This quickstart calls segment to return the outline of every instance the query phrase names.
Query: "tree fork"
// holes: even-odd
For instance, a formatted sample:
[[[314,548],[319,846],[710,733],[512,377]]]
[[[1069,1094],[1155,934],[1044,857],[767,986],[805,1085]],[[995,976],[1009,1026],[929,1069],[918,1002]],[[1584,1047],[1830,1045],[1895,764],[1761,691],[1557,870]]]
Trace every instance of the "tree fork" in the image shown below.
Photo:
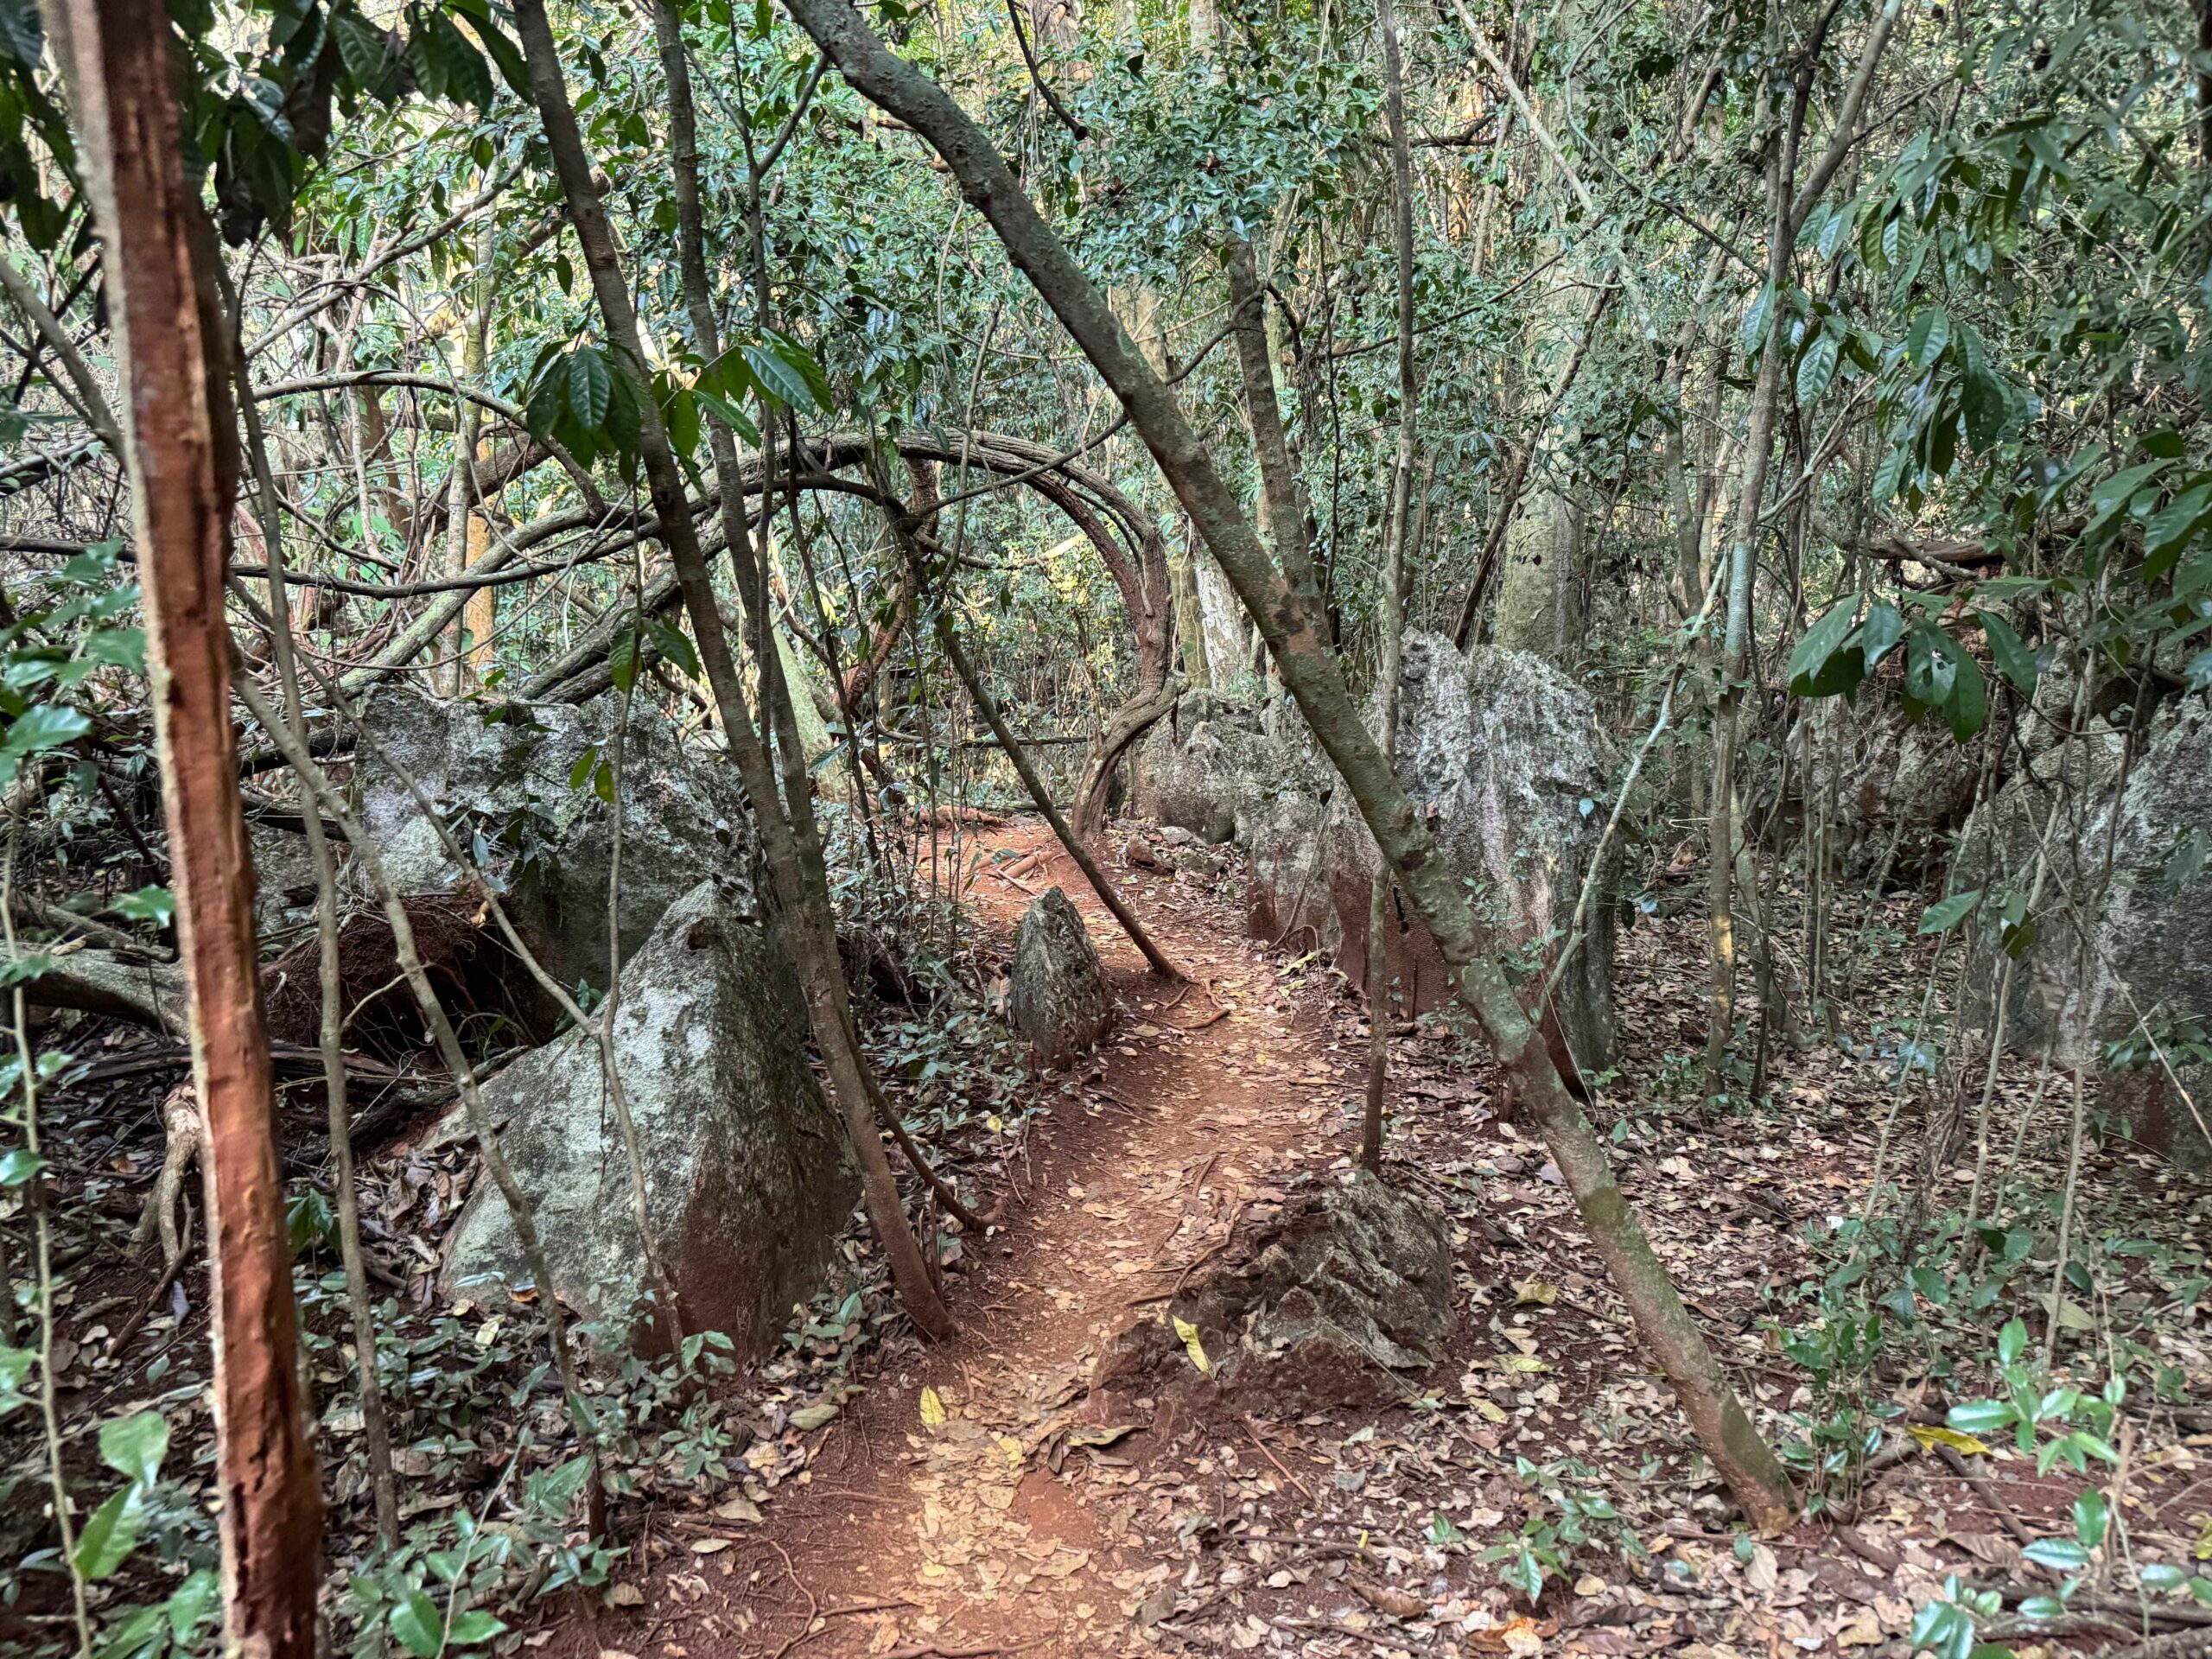
[[[1309,620],[1319,608],[1277,571],[1172,391],[1143,360],[1099,292],[1030,202],[994,146],[942,89],[876,38],[848,0],[785,0],[790,12],[861,94],[918,132],[946,162],[965,199],[984,214],[1018,265],[1116,396],[1257,625],[1285,683],[1353,797],[1407,898],[1454,971],[1456,986],[1543,1132],[1603,1258],[1648,1344],[1669,1376],[1702,1445],[1757,1526],[1779,1529],[1794,1516],[1797,1498],[1782,1464],[1755,1431],[1614,1181],[1603,1147],[1562,1081],[1491,950],[1496,943],[1478,919],[1353,704],[1336,658]]]

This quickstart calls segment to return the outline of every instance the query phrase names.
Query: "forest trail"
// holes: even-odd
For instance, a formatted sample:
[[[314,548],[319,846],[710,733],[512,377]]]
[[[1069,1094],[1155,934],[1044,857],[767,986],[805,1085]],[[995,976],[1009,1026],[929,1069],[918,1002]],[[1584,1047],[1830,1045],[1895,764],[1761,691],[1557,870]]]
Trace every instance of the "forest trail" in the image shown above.
[[[1042,1466],[1049,1437],[1077,1405],[1100,1342],[1164,1297],[1227,1236],[1238,1211],[1297,1159],[1332,1160],[1357,1150],[1357,1122],[1341,1116],[1361,1086],[1363,1055],[1332,1051],[1329,1023],[1283,991],[1262,944],[1246,937],[1236,897],[1116,868],[1111,873],[1145,925],[1196,982],[1181,999],[1145,965],[1046,829],[1018,824],[989,833],[992,848],[1046,855],[1015,883],[987,865],[969,892],[975,913],[1008,939],[1033,895],[1058,884],[1077,905],[1124,1007],[1124,1021],[1074,1084],[1039,1083],[1052,1102],[1033,1123],[997,1230],[950,1287],[961,1337],[880,1371],[830,1426],[801,1482],[779,1490],[759,1528],[684,1526],[677,1551],[730,1539],[693,1561],[663,1554],[652,1603],[632,1621],[600,1619],[595,1645],[643,1658],[733,1655],[1102,1655],[1149,1651],[1130,1626],[1155,1569],[1124,1529],[1142,1471],[1125,1454],[1142,1435],[1068,1456],[1060,1476]],[[556,1651],[592,1656],[592,1635],[570,1629]],[[944,1405],[943,1424],[925,1423],[924,1389]]]

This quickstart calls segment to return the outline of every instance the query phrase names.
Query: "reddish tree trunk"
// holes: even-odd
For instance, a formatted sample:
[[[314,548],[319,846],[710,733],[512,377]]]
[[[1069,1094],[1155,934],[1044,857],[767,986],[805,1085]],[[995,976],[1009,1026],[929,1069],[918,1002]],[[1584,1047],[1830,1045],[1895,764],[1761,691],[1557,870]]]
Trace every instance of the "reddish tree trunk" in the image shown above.
[[[160,0],[67,0],[67,23],[77,125],[102,236],[118,361],[126,382],[127,447],[181,958],[189,992],[194,1078],[208,1129],[203,1160],[213,1317],[214,1397],[227,1647],[264,1659],[314,1659],[321,1497],[303,1417],[281,1172],[272,1137],[272,1094],[258,984],[251,868],[230,713],[231,652],[223,599],[237,473],[236,422],[226,385],[223,313],[214,293],[213,234],[184,170],[168,20]]]

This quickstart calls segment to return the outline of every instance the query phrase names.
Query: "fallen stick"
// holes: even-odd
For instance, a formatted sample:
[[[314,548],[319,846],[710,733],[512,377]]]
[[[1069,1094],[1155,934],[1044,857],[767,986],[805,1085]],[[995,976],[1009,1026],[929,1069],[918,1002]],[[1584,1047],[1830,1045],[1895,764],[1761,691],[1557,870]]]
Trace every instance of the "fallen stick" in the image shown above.
[[[1311,1489],[1286,1466],[1261,1436],[1256,1425],[1249,1414],[1244,1414],[1242,1420],[1255,1444],[1275,1469],[1311,1505],[1317,1501]]]

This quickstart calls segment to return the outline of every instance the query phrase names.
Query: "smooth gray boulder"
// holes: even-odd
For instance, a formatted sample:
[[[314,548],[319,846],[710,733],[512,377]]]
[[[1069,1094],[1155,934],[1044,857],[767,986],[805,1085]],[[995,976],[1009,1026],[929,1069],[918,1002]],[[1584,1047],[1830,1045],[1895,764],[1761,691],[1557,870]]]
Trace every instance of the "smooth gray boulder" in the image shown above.
[[[2190,875],[2187,838],[2212,831],[2212,710],[2195,701],[2165,715],[2119,785],[2123,746],[2120,734],[2105,729],[2044,753],[1967,824],[1954,891],[1978,887],[1993,898],[2032,891],[2038,846],[2048,849],[2036,938],[2014,971],[2005,1041],[2016,1052],[2038,1058],[2049,1042],[2056,1065],[2088,1067],[2107,1116],[2123,1120],[2142,1144],[2196,1166],[2212,1165],[2212,1141],[2199,1115],[2212,1116],[2212,1061],[2199,1058],[2209,1044],[2188,1028],[2212,1028],[2212,868]],[[1985,924],[1985,959],[1974,976],[1968,1022],[1987,1030],[2002,969],[1996,925]],[[2060,912],[2066,894],[2088,899],[2104,892],[2086,938]],[[2107,1045],[2122,1045],[2128,1065],[2107,1065]],[[2152,1038],[2175,1065],[2171,1076],[2152,1051]]]
[[[1046,1067],[1063,1068],[1071,1065],[1112,1027],[1116,1013],[1115,1001],[1080,915],[1057,886],[1036,898],[1025,914],[1017,932],[1007,1012],[1014,1029],[1029,1042],[1036,1059]]]
[[[746,1353],[766,1351],[785,1325],[792,1306],[818,1286],[858,1193],[855,1166],[842,1128],[823,1100],[806,1062],[807,1021],[787,966],[760,931],[708,880],[671,905],[623,972],[614,1029],[617,1058],[640,1144],[652,1227],[677,1288],[685,1333],[721,1330]],[[606,1093],[596,1043],[575,1029],[509,1065],[487,1085],[485,1096],[518,1183],[531,1201],[559,1294],[585,1319],[626,1327],[643,1344],[652,1280],[633,1223],[630,1166]],[[516,1282],[530,1277],[504,1203],[487,1177],[473,1192],[448,1242],[442,1282],[448,1293],[498,1300],[470,1287],[488,1276]]]
[[[590,774],[607,755],[621,708],[611,696],[571,704],[435,700],[407,681],[389,681],[374,691],[362,715],[366,736],[353,759],[353,784],[363,823],[403,892],[454,891],[462,877],[403,781],[376,757],[380,750],[411,773],[457,836],[506,890],[505,902],[527,942],[563,983],[606,984],[608,967],[607,886],[613,853],[613,811],[594,790]],[[639,947],[669,905],[709,875],[742,885],[749,880],[753,830],[734,767],[687,750],[672,724],[645,699],[633,703],[624,745],[620,933],[625,957]]]

